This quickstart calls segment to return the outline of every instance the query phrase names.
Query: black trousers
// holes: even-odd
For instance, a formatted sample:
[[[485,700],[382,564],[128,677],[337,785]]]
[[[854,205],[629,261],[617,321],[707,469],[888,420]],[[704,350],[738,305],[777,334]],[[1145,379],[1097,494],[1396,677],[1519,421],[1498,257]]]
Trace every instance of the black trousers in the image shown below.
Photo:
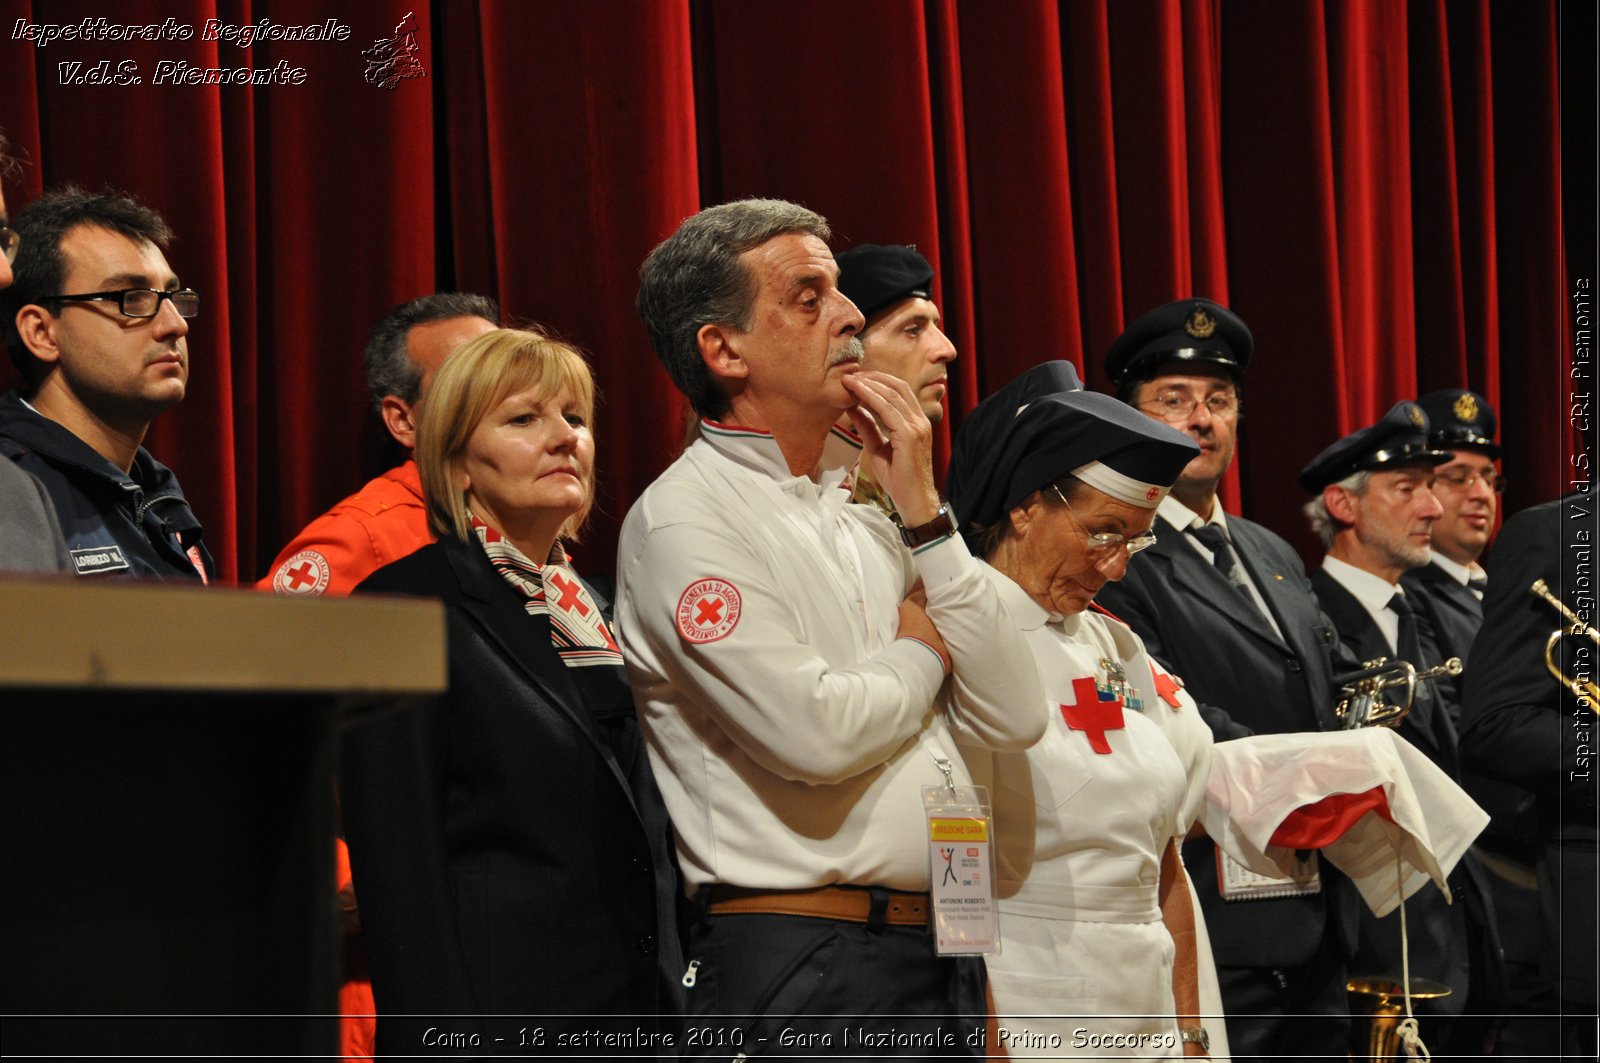
[[[690,930],[687,955],[694,972],[694,985],[688,989],[683,1058],[727,1061],[742,1052],[752,1058],[959,1058],[985,1055],[985,970],[980,957],[939,957],[931,934],[919,928],[862,924],[801,916],[738,914],[703,916]]]

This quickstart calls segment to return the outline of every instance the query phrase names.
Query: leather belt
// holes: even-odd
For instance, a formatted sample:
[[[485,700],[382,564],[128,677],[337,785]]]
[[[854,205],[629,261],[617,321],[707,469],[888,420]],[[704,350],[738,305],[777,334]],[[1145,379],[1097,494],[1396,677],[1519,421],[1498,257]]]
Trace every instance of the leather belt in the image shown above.
[[[926,894],[875,888],[828,886],[799,890],[759,890],[713,884],[709,889],[708,913],[714,915],[749,914],[779,914],[824,918],[857,923],[871,923],[875,894],[886,899],[880,918],[885,925],[927,927],[930,897]]]

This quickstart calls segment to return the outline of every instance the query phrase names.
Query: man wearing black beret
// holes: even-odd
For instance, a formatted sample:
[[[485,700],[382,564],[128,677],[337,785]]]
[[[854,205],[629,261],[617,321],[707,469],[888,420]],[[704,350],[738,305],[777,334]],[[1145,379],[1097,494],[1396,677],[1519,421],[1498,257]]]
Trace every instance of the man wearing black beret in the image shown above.
[[[1433,526],[1443,511],[1431,488],[1435,467],[1452,459],[1430,443],[1428,417],[1416,402],[1398,402],[1375,424],[1347,435],[1324,450],[1300,472],[1300,485],[1317,496],[1304,507],[1312,526],[1329,550],[1322,567],[1310,578],[1344,645],[1363,661],[1385,658],[1408,661],[1421,672],[1444,662],[1426,614],[1415,607],[1401,586],[1401,575],[1430,563]],[[1405,930],[1398,911],[1380,919],[1363,907],[1353,974],[1387,975],[1401,970],[1402,940],[1409,951],[1410,973],[1449,986],[1449,996],[1416,1005],[1422,1016],[1486,1015],[1503,1010],[1504,974],[1481,858],[1469,851],[1449,876],[1451,900],[1429,883],[1409,900]],[[1453,680],[1418,683],[1410,712],[1398,725],[1399,732],[1459,784],[1462,778],[1456,724],[1459,696]],[[1434,1050],[1481,1050],[1484,1033],[1474,1018],[1464,1025],[1435,1020],[1422,1022],[1421,1036]]]
[[[859,244],[837,256],[840,290],[856,304],[866,322],[858,337],[864,348],[863,367],[896,376],[910,385],[930,422],[937,424],[945,417],[944,401],[947,391],[947,365],[957,357],[956,349],[942,330],[940,312],[931,299],[934,272],[930,263],[913,246]]]
[[[858,336],[863,350],[862,367],[894,376],[908,384],[931,425],[944,420],[948,365],[958,354],[941,327],[941,314],[931,299],[934,272],[930,263],[911,245],[858,244],[835,257],[840,270],[839,290],[856,304],[866,322]],[[890,498],[874,480],[865,462],[854,473],[851,500],[875,506],[898,523],[900,518]],[[847,420],[842,418],[839,428],[852,430]]]
[[[1189,435],[1201,448],[1157,510],[1155,545],[1131,560],[1123,582],[1106,586],[1099,600],[1138,632],[1153,657],[1184,680],[1216,738],[1336,729],[1332,676],[1355,662],[1345,660],[1293,548],[1270,530],[1223,510],[1215,493],[1235,453],[1242,380],[1254,346],[1245,322],[1217,302],[1193,297],[1161,306],[1132,322],[1107,355],[1106,367],[1123,401]],[[1349,1019],[1345,959],[1354,948],[1357,898],[1349,881],[1324,862],[1316,885],[1296,887],[1286,879],[1284,896],[1228,901],[1220,852],[1204,837],[1186,844],[1183,851],[1210,930],[1233,1053],[1239,1057],[1344,1057]]]

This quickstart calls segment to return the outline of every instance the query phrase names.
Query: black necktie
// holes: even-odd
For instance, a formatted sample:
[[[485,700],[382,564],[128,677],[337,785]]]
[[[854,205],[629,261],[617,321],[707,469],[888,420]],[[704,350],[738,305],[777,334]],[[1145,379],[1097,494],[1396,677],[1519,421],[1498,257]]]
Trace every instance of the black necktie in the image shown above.
[[[1468,579],[1467,584],[1468,589],[1481,601],[1487,586],[1487,577],[1483,576],[1473,576]]]
[[[1396,592],[1387,604],[1388,608],[1397,615],[1399,622],[1396,642],[1397,646],[1397,657],[1412,664],[1419,671],[1425,670],[1416,616],[1403,594]],[[1431,682],[1426,681],[1416,684],[1414,702],[1426,701],[1432,698]]]
[[[1387,604],[1387,608],[1398,616],[1399,621],[1396,645],[1397,656],[1421,669],[1421,654],[1415,616],[1403,594],[1396,592]]]
[[[1216,525],[1205,524],[1188,529],[1190,533],[1211,552],[1214,566],[1237,590],[1249,597],[1239,577],[1235,560],[1226,535],[1222,528]]]

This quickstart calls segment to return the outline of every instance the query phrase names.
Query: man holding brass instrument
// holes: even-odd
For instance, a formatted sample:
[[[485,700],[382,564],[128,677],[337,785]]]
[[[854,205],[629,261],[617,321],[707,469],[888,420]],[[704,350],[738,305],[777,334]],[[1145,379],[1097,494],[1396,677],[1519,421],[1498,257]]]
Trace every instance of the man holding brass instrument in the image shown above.
[[[1583,1058],[1596,1057],[1596,960],[1597,940],[1596,779],[1593,752],[1597,706],[1596,661],[1600,654],[1600,636],[1596,636],[1593,566],[1596,492],[1592,484],[1575,494],[1530,508],[1507,521],[1498,537],[1484,603],[1486,622],[1472,648],[1472,664],[1465,678],[1462,754],[1465,764],[1487,776],[1530,789],[1537,798],[1540,849],[1537,870],[1542,941],[1540,979],[1548,1011],[1561,1014],[1560,1044],[1538,1045],[1536,1052]],[[1542,580],[1543,595],[1533,589]]]
[[[1452,459],[1429,442],[1429,419],[1417,402],[1396,403],[1379,421],[1332,444],[1301,471],[1300,485],[1316,495],[1305,512],[1329,551],[1322,568],[1310,576],[1318,598],[1345,643],[1364,663],[1384,659],[1407,662],[1420,676],[1432,671],[1438,678],[1415,683],[1410,713],[1398,722],[1398,731],[1458,783],[1461,777],[1455,716],[1457,691],[1447,672],[1426,613],[1416,607],[1401,587],[1402,574],[1430,564],[1432,528],[1443,510],[1432,489],[1435,467]],[[1380,919],[1363,908],[1353,975],[1400,976],[1403,940],[1408,949],[1414,994],[1442,993],[1416,1010],[1424,1016],[1476,1016],[1446,1023],[1437,1018],[1421,1023],[1422,1039],[1436,1051],[1481,1052],[1491,1035],[1485,1017],[1503,1010],[1504,972],[1487,884],[1478,857],[1468,852],[1449,877],[1450,900],[1431,883],[1409,900],[1405,929],[1398,911]],[[1416,985],[1417,975],[1440,986]]]

